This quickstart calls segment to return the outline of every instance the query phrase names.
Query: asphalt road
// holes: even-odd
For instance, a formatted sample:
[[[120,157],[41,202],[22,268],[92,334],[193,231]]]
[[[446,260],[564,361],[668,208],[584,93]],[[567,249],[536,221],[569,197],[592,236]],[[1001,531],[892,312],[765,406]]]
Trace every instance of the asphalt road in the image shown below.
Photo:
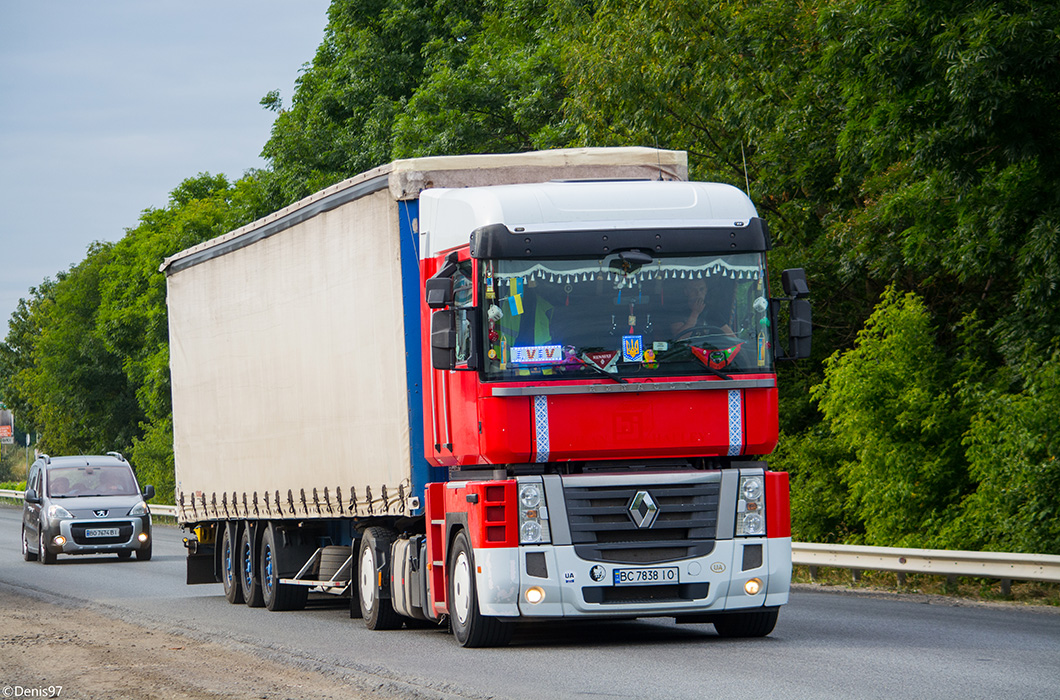
[[[465,651],[445,632],[434,628],[371,633],[359,620],[349,620],[347,608],[318,603],[304,611],[277,613],[227,604],[219,585],[185,586],[181,531],[158,526],[152,562],[119,562],[116,557],[61,557],[53,567],[23,561],[20,554],[20,509],[0,506],[0,583],[89,606],[124,620],[221,642],[326,673],[370,674],[384,683],[399,683],[440,698],[753,698],[1060,698],[1060,614],[1053,610],[921,602],[835,593],[795,591],[772,636],[758,640],[722,640],[709,625],[676,625],[668,619],[521,628],[509,648]]]

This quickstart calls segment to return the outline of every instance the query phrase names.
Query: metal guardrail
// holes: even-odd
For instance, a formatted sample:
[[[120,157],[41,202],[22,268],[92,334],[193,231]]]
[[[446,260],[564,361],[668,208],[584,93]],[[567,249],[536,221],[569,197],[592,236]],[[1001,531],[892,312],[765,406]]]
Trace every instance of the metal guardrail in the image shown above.
[[[792,543],[793,564],[814,567],[820,566],[849,569],[856,572],[866,570],[895,572],[899,574],[916,573],[949,576],[968,576],[1010,580],[1060,582],[1060,556],[1043,554],[959,551],[805,543]]]
[[[1060,556],[1056,555],[919,549],[807,543],[792,542],[792,564],[813,567],[828,567],[849,569],[855,572],[866,570],[895,572],[899,574],[917,573],[946,576],[969,576],[1003,580],[1060,582]],[[151,513],[175,518],[177,510],[175,506],[150,505]],[[24,492],[0,489],[0,498],[21,500]]]
[[[176,517],[177,511],[176,507],[163,505],[149,504],[150,511],[153,515],[157,515],[171,517]],[[0,489],[0,499],[22,500],[25,492],[16,490]]]

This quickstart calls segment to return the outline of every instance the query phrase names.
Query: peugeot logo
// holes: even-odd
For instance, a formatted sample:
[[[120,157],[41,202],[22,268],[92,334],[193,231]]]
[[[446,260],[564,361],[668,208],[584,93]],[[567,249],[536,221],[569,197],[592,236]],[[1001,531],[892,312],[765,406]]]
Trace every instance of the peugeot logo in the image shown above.
[[[102,518],[107,516],[109,511],[107,510],[97,510],[93,511],[95,516],[98,517]]]
[[[643,529],[650,528],[656,519],[659,510],[657,505],[651,495],[646,491],[638,491],[634,496],[629,505],[628,511],[632,520],[637,527]]]

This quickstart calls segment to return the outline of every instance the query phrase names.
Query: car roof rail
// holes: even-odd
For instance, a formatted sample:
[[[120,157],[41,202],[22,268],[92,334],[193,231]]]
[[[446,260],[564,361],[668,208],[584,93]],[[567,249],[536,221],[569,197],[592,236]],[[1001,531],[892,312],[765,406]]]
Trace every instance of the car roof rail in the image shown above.
[[[115,451],[111,451],[106,453],[108,456],[112,456],[120,461],[125,462],[126,460],[124,456],[119,452]]]
[[[46,464],[50,464],[51,458],[48,454],[42,453],[38,455],[38,459],[42,459],[45,463]]]

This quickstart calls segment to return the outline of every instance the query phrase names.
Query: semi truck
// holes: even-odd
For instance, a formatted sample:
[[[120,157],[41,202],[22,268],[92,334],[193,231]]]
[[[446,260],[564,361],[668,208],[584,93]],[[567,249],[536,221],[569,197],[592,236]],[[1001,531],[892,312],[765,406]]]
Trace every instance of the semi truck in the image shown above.
[[[745,193],[730,185],[688,181],[685,152],[645,148],[585,148],[502,155],[430,157],[394,161],[329,187],[269,216],[166,259],[177,513],[186,535],[188,584],[221,582],[227,601],[275,611],[303,608],[310,593],[349,597],[350,613],[372,630],[438,624],[465,647],[507,645],[518,622],[665,617],[688,623],[711,623],[721,636],[767,636],[789,594],[791,557],[788,479],[763,462],[778,440],[777,361],[809,354],[811,321],[806,278],[801,268],[782,272],[783,295],[772,297],[765,256],[772,246],[767,226]]]

